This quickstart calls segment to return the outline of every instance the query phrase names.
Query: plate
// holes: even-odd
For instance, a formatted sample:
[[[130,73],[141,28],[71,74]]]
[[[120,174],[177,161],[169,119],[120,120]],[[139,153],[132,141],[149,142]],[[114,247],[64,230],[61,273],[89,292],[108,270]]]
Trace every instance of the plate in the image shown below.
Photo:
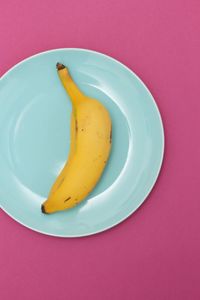
[[[151,93],[137,75],[121,63],[110,57],[94,51],[69,48],[71,49],[58,49],[40,53],[22,61],[7,72],[0,81],[0,207],[14,219],[27,227],[39,232],[50,235],[64,237],[74,237],[90,235],[110,228],[124,220],[142,204],[155,183],[161,167],[164,149],[164,133],[160,114]],[[65,163],[68,154],[70,138],[69,131],[71,107],[69,99],[60,83],[55,66],[58,61],[68,66],[75,81],[84,92],[91,97],[99,99],[107,108],[111,115],[113,127],[113,144],[110,158],[102,177],[95,188],[85,201],[73,209],[49,215],[41,214],[41,204],[46,198],[51,186]]]

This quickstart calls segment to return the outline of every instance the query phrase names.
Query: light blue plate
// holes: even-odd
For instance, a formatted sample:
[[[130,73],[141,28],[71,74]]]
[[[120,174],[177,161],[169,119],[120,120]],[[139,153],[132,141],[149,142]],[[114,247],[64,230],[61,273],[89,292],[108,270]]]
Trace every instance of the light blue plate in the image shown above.
[[[162,122],[158,109],[151,94],[140,79],[126,67],[117,61],[105,55],[92,51],[80,49],[59,49],[38,54],[29,58],[18,64],[5,74],[0,81],[0,204],[2,209],[20,223],[38,232],[61,237],[73,237],[90,235],[107,229],[119,223],[130,215],[142,204],[154,185],[160,170],[164,151],[164,138]],[[100,181],[88,198],[74,209],[49,215],[41,214],[41,204],[46,198],[51,186],[65,162],[68,154],[70,137],[69,132],[71,104],[58,78],[55,65],[58,61],[68,66],[73,77],[82,90],[89,96],[99,99],[107,108],[111,115],[113,126],[113,142],[111,155],[105,171]]]

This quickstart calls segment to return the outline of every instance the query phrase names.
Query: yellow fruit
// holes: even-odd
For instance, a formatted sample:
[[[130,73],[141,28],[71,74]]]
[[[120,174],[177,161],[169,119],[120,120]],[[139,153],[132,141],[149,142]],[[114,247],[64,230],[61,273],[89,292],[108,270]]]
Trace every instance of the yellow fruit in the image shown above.
[[[84,200],[87,195],[91,192],[100,178],[107,162],[111,147],[111,133],[112,135],[111,119],[107,110],[98,100],[88,97],[81,92],[71,77],[67,68],[63,65],[58,63],[57,66],[59,76],[62,83],[69,96],[72,103],[71,130],[71,141],[69,157],[63,169],[52,187],[47,200],[42,204],[42,212],[46,213],[50,213],[71,208]]]

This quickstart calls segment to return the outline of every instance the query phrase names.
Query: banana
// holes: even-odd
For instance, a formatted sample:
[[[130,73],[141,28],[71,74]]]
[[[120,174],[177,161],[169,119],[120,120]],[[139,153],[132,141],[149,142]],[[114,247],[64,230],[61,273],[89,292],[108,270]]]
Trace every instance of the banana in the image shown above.
[[[68,94],[72,103],[71,124],[71,133],[70,150],[68,159],[63,169],[57,178],[51,189],[48,197],[41,207],[42,212],[48,214],[53,213],[57,211],[69,209],[75,206],[85,199],[87,195],[91,192],[99,180],[102,174],[110,154],[112,139],[112,125],[110,116],[106,108],[97,100],[86,96],[78,87],[72,78],[67,67],[57,62],[57,68],[58,74],[63,86]]]

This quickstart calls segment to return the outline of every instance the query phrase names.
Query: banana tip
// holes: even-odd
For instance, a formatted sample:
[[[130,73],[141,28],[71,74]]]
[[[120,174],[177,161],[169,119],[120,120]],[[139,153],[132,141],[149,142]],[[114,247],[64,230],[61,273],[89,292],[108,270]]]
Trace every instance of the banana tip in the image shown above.
[[[61,63],[57,62],[56,67],[58,71],[64,69],[65,67],[65,65]]]
[[[42,203],[41,208],[42,213],[47,214],[46,210],[45,212],[45,207]]]

